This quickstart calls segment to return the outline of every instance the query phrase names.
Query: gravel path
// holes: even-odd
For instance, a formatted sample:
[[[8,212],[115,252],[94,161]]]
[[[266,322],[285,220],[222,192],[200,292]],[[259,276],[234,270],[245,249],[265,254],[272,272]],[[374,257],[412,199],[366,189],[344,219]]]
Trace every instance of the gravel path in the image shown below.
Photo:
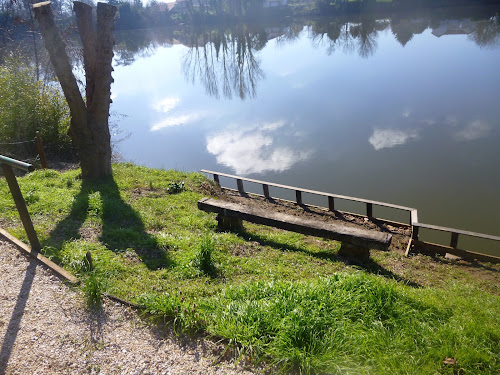
[[[162,332],[146,324],[130,309],[108,300],[104,304],[102,311],[95,313],[85,308],[81,292],[69,288],[36,261],[27,258],[5,241],[0,240],[0,374],[174,374],[252,374],[229,363],[212,366],[215,345],[208,341],[201,340],[181,344],[174,334]]]

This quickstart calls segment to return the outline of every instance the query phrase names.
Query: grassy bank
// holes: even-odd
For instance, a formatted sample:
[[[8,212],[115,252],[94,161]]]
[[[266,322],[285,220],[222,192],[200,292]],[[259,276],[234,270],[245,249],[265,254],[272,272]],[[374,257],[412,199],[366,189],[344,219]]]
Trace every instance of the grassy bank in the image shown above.
[[[83,279],[89,295],[99,289],[137,303],[154,315],[174,323],[179,332],[203,332],[226,340],[228,351],[237,360],[274,366],[274,371],[311,373],[422,374],[500,374],[500,279],[498,266],[447,262],[422,256],[406,258],[398,254],[373,251],[371,260],[357,265],[337,256],[340,243],[247,224],[243,233],[218,232],[213,215],[199,211],[195,203],[205,195],[218,194],[217,188],[201,175],[149,169],[128,164],[114,165],[115,180],[82,184],[77,172],[37,171],[19,180],[46,255]],[[21,239],[26,240],[5,181],[0,179],[0,225]],[[94,269],[90,270],[84,254],[92,252]]]

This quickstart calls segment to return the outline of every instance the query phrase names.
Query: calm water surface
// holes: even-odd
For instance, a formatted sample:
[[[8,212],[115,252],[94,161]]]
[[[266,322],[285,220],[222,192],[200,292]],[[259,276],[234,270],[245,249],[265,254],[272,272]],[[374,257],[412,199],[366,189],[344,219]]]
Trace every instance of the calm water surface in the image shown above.
[[[264,26],[254,29],[243,26],[237,30],[211,31],[155,36],[132,53],[119,43],[115,64],[112,111],[118,127],[116,149],[125,160],[152,167],[196,171],[202,168],[317,190],[389,202],[418,208],[420,222],[500,235],[500,49],[498,20],[493,18],[480,24],[464,19],[427,22],[421,19],[404,20],[399,23],[382,20],[343,23],[333,20],[320,25]],[[496,35],[490,35],[479,27],[497,27]]]

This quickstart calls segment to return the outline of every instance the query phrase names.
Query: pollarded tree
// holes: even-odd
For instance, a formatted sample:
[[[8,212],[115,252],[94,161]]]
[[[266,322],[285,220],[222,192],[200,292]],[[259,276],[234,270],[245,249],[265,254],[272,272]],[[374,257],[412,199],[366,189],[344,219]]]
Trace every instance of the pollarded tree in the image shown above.
[[[77,84],[70,61],[66,52],[64,42],[55,23],[50,1],[33,4],[35,17],[39,24],[43,39],[51,61],[64,93],[71,115],[70,134],[77,151],[82,172],[82,178],[87,179],[104,177],[112,175],[111,160],[111,148],[109,126],[110,88],[112,81],[112,64],[114,40],[113,31],[115,17],[117,10],[115,6],[104,3],[97,3],[97,20],[95,25],[92,14],[92,7],[84,3],[75,1],[74,6],[79,34],[83,45],[84,65],[86,77],[86,97],[84,101]]]

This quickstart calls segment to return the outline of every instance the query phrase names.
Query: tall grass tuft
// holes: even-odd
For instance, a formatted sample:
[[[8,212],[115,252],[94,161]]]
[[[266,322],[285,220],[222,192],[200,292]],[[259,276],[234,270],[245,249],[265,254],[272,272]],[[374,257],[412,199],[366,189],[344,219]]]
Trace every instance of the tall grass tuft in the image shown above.
[[[199,250],[197,254],[194,262],[196,267],[207,276],[213,277],[217,277],[217,268],[215,262],[213,258],[213,253],[215,250],[215,244],[213,238],[210,236],[205,236],[202,240],[200,244]]]
[[[91,270],[88,274],[84,282],[83,289],[85,297],[87,304],[90,308],[100,308],[102,304],[102,292],[103,286],[102,282],[99,278],[95,270]]]
[[[101,307],[102,303],[102,293],[103,285],[102,281],[98,277],[97,272],[90,251],[88,251],[83,259],[82,264],[82,270],[86,273],[86,277],[84,282],[83,289],[85,297],[87,304],[90,308],[97,309]]]

